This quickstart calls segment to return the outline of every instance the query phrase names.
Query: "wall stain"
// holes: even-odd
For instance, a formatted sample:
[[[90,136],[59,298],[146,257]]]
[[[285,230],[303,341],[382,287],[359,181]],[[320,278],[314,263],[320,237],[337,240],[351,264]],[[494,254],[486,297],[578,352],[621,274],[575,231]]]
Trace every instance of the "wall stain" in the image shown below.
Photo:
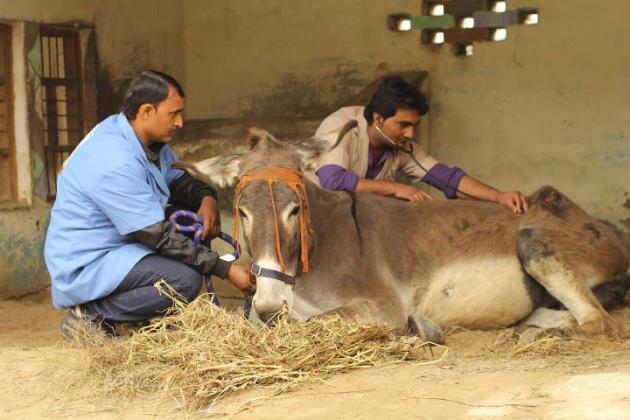
[[[618,131],[616,132],[607,134],[606,137],[607,140],[624,140],[625,138],[624,134],[622,131]]]
[[[151,58],[151,50],[147,45],[141,44],[133,47],[125,56],[120,59],[120,63],[126,63],[124,69],[117,71],[106,65],[101,66],[98,72],[97,88],[98,92],[98,101],[97,108],[98,120],[100,121],[113,114],[119,113],[121,109],[126,90],[131,80],[145,70],[156,67]]]
[[[247,98],[251,103],[251,107],[244,113],[249,117],[304,117],[325,115],[335,110],[337,106],[350,98],[361,90],[367,84],[367,80],[361,77],[358,68],[339,63],[331,74],[320,76],[298,75],[294,73],[287,73],[279,78],[279,82],[266,93],[253,95]]]
[[[124,78],[113,81],[108,66],[103,66],[99,71],[97,84],[98,86],[98,99],[97,108],[98,120],[100,121],[113,114],[119,113],[123,103],[124,95],[131,78]]]

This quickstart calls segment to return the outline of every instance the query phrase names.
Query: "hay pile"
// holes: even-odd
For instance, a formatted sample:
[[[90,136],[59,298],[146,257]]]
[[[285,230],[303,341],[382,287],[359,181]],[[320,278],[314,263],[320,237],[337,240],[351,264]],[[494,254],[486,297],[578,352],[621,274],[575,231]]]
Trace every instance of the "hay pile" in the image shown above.
[[[211,406],[228,394],[257,386],[273,386],[275,392],[285,391],[307,380],[326,378],[332,374],[354,369],[404,361],[431,363],[440,360],[418,337],[395,337],[389,328],[383,326],[350,324],[336,317],[315,320],[304,323],[287,322],[286,317],[280,319],[273,328],[255,324],[243,318],[242,313],[230,313],[210,303],[206,295],[187,306],[177,301],[171,314],[142,329],[125,340],[120,341],[97,337],[84,337],[80,340],[86,360],[87,375],[97,386],[100,395],[132,397],[135,392],[174,397],[188,410]],[[446,348],[439,348],[436,353],[445,356]]]
[[[512,357],[530,356],[535,357],[561,356],[561,357],[586,355],[587,357],[592,358],[601,353],[609,354],[626,351],[628,348],[628,342],[617,340],[613,340],[605,336],[587,337],[582,337],[577,335],[566,337],[561,337],[550,334],[544,334],[530,342],[517,343],[509,350],[508,355]]]
[[[512,328],[499,332],[493,344],[486,349],[497,357],[513,357],[546,358],[551,357],[562,358],[583,356],[592,357],[601,353],[606,354],[627,352],[630,348],[630,341],[621,337],[613,339],[606,336],[585,336],[576,331],[564,330],[548,330],[532,327],[516,334]]]

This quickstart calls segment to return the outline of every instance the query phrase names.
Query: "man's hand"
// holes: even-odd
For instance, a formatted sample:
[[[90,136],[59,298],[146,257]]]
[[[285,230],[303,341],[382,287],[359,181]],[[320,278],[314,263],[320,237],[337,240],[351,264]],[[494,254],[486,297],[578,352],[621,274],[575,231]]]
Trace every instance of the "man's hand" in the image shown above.
[[[220,215],[217,200],[211,196],[207,196],[202,199],[202,202],[197,214],[203,218],[203,227],[202,240],[205,240],[210,234],[210,238],[214,238],[218,236],[221,226]]]
[[[249,266],[243,266],[232,264],[229,269],[227,274],[227,278],[233,285],[246,294],[253,294],[256,288],[255,283],[255,277],[251,275],[249,270]]]
[[[423,191],[414,187],[409,185],[396,183],[394,191],[394,195],[396,198],[403,199],[413,202],[416,202],[427,199],[430,200],[434,199],[430,195]]]
[[[527,199],[521,192],[517,191],[511,191],[507,192],[500,192],[496,195],[495,202],[509,208],[516,213],[525,213],[528,209],[528,203]]]

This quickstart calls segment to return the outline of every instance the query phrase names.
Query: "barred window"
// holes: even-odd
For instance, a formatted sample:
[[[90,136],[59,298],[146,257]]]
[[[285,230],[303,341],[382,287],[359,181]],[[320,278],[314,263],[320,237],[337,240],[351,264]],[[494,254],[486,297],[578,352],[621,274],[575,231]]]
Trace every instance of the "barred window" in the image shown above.
[[[41,83],[43,88],[45,148],[48,185],[48,199],[54,199],[56,192],[56,176],[61,169],[64,161],[84,136],[83,129],[82,87],[79,37],[78,30],[70,28],[43,26],[40,28],[42,61],[42,76]]]

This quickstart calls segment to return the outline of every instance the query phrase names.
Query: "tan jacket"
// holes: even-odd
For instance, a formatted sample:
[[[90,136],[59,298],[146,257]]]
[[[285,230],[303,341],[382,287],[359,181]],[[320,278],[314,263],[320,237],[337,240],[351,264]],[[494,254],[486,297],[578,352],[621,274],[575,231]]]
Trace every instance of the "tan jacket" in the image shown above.
[[[365,178],[368,170],[368,156],[369,150],[368,125],[367,121],[363,115],[364,107],[360,106],[343,107],[327,117],[320,125],[315,133],[315,137],[325,139],[332,144],[336,142],[340,131],[349,120],[356,120],[358,125],[346,134],[340,144],[321,158],[318,167],[329,165],[337,165],[355,173],[361,178]],[[401,171],[409,176],[413,182],[418,182],[427,174],[415,164],[407,154],[395,149],[392,157],[387,160],[375,179],[393,180],[397,171]],[[418,145],[414,144],[415,154],[417,158],[428,172],[439,162],[422,150]]]

